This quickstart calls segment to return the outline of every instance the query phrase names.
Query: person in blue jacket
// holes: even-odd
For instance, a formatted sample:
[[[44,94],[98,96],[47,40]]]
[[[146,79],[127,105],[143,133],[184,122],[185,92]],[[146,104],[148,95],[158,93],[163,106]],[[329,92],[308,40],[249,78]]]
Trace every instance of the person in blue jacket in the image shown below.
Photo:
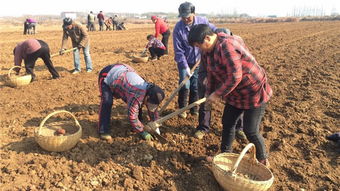
[[[180,5],[178,10],[180,19],[176,24],[173,33],[173,41],[175,57],[175,62],[176,60],[179,76],[179,84],[184,80],[186,76],[191,77],[188,81],[180,90],[178,96],[178,105],[180,109],[198,100],[198,67],[192,74],[190,70],[196,63],[200,61],[200,52],[198,48],[189,45],[188,40],[188,36],[190,29],[193,25],[202,24],[208,24],[211,29],[215,31],[216,27],[209,22],[207,18],[195,15],[195,6],[189,2],[185,2]],[[194,107],[189,111],[193,115],[198,115],[198,107]],[[182,118],[187,118],[187,114],[188,113],[184,112],[178,116]]]

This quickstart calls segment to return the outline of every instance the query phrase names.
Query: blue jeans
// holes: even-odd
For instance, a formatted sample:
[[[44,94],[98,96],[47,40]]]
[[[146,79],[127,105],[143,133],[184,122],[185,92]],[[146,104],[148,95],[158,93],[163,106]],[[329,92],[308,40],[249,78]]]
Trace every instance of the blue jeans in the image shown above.
[[[108,72],[113,68],[113,65],[108,65],[100,71],[98,81],[99,88],[101,100],[99,110],[99,117],[98,130],[99,134],[108,133],[110,133],[110,129],[111,113],[113,102],[114,97],[109,85],[105,84],[104,81],[105,77],[106,77]]]
[[[266,148],[265,146],[264,139],[259,132],[260,124],[266,108],[266,104],[262,104],[260,107],[251,109],[239,109],[226,103],[224,110],[222,119],[223,129],[222,133],[221,152],[232,152],[232,143],[235,137],[235,127],[240,116],[243,112],[243,130],[248,140],[255,145],[256,149],[256,157],[259,161],[267,158]]]
[[[198,100],[198,68],[196,68],[192,76],[191,77],[180,90],[179,93],[178,98],[178,102],[179,108],[185,107],[187,105],[188,95],[189,92],[189,104],[190,104]],[[185,79],[186,75],[186,70],[184,69],[179,69],[179,84]],[[197,107],[195,107],[190,110],[192,111],[197,110]]]
[[[83,53],[86,65],[86,70],[88,71],[92,71],[93,67],[92,69],[92,61],[90,55],[90,46],[88,45],[83,48],[81,49],[83,49]],[[75,72],[76,71],[81,71],[80,62],[80,50],[78,47],[77,49],[73,51],[74,61]]]

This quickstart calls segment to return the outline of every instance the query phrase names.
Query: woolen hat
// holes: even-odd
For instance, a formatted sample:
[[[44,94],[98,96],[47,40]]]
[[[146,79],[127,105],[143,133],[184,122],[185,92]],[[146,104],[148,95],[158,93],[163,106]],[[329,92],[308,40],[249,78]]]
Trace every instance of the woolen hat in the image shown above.
[[[151,20],[156,20],[157,18],[157,16],[151,16]]]
[[[64,27],[68,26],[72,24],[72,18],[68,17],[67,17],[63,19],[63,27]]]
[[[156,85],[151,83],[148,88],[147,91],[146,95],[149,96],[148,100],[146,101],[150,103],[159,105],[161,103],[165,96],[164,92],[160,87]]]

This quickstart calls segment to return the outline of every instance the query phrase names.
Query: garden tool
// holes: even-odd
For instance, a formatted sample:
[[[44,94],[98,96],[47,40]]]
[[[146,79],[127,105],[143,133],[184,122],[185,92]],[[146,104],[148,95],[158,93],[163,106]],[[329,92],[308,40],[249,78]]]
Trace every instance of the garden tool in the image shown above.
[[[164,138],[164,137],[157,133],[156,129],[160,127],[163,122],[175,116],[176,116],[185,111],[192,108],[193,107],[197,106],[206,101],[206,98],[203,98],[199,100],[195,102],[194,102],[187,106],[177,110],[176,111],[165,116],[155,121],[151,122],[148,123],[145,127],[145,129],[153,135],[163,143],[168,141]]]
[[[173,91],[162,107],[159,111],[160,115],[163,112],[172,100],[182,87],[183,86],[184,86],[186,82],[191,78],[187,76],[180,84],[178,88]],[[193,73],[198,66],[199,66],[200,60],[198,60],[191,70],[190,72]]]
[[[77,47],[69,49],[63,51],[63,53],[66,53],[71,52],[77,49]],[[51,57],[55,57],[56,56],[61,55],[59,52],[58,53],[52,54]]]

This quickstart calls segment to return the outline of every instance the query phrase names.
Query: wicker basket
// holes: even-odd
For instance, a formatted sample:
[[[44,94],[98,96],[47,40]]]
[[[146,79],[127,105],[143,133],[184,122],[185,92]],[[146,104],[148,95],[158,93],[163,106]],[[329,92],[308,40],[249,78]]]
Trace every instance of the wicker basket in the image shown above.
[[[218,183],[222,186],[224,190],[237,191],[253,190],[254,191],[263,191],[269,189],[274,181],[274,177],[271,171],[264,165],[256,161],[255,147],[254,144],[250,143],[242,150],[241,154],[227,153],[222,153],[218,155],[213,158],[213,163],[212,170],[215,177]],[[244,156],[251,147],[253,147],[252,151],[253,157]]]
[[[55,111],[44,118],[39,127],[35,132],[35,139],[38,144],[44,149],[48,151],[60,152],[68,150],[74,147],[82,136],[82,129],[79,123],[73,114],[67,111],[63,110],[57,110],[59,111]],[[50,123],[47,125],[45,125],[45,122],[52,116],[61,113],[65,113],[71,115],[75,122],[70,125],[63,124],[57,123]],[[57,130],[61,128],[62,128],[67,131],[65,135],[57,136],[56,135]]]
[[[6,83],[7,85],[12,87],[23,86],[27,85],[31,82],[32,78],[32,76],[30,74],[21,76],[12,76],[11,74],[14,68],[22,68],[18,66],[15,66],[11,68],[10,69],[8,72],[8,78]]]
[[[146,63],[148,60],[149,59],[147,55],[146,55],[140,54],[142,55],[133,55],[132,57],[132,61],[138,63]]]

